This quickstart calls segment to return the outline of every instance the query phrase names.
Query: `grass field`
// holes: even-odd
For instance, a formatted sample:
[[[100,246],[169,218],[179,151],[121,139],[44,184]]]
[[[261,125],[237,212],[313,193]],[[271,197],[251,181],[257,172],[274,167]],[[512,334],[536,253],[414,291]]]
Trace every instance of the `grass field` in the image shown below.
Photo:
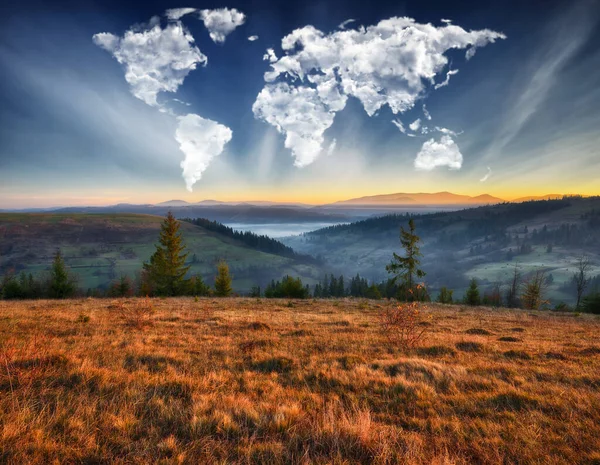
[[[393,303],[351,300],[329,301],[260,301],[253,299],[187,299],[111,301],[110,300],[0,302],[0,462],[11,464],[38,463],[273,463],[530,464],[599,464],[600,456],[600,319],[593,316],[441,306],[421,307],[429,331],[418,347],[405,351],[390,343],[381,330],[379,315]],[[154,313],[141,329],[125,324],[134,309],[151,307]]]

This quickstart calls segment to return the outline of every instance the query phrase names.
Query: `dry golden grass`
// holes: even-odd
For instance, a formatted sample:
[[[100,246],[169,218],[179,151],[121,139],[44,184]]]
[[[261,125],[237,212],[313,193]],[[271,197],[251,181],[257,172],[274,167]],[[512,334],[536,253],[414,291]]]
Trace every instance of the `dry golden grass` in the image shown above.
[[[148,323],[129,325],[123,309],[151,305],[132,299],[123,303],[99,300],[0,302],[0,463],[308,463],[497,464],[519,463],[546,464],[600,463],[600,319],[589,316],[578,317],[546,313],[433,306],[422,311],[429,315],[430,331],[420,345],[407,353],[391,345],[381,332],[379,314],[391,303],[352,301],[258,301],[254,299],[153,299]]]

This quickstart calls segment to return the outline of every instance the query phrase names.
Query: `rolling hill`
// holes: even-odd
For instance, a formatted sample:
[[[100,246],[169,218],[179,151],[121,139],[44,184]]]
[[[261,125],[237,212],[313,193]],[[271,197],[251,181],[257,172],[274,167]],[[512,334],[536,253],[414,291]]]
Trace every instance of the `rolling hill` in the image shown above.
[[[456,290],[456,295],[461,296],[470,278],[476,277],[484,288],[507,283],[516,263],[524,274],[543,267],[551,277],[549,295],[553,301],[571,302],[573,298],[570,283],[577,257],[584,253],[593,259],[592,275],[600,275],[600,197],[572,197],[556,200],[504,204],[414,216],[417,232],[423,241],[423,268],[427,273],[426,281],[434,291],[446,285]],[[377,280],[386,279],[385,265],[390,261],[393,252],[399,252],[399,228],[407,225],[409,215],[400,214],[373,218],[350,224],[333,226],[295,237],[282,238],[283,242],[298,252],[319,256],[330,266],[347,276],[358,273],[368,278]]]
[[[63,252],[67,264],[78,277],[80,288],[106,287],[111,280],[123,274],[133,276],[141,270],[142,264],[153,253],[162,218],[158,216],[126,214],[47,214],[5,213],[0,215],[0,274],[9,270],[30,272],[37,274],[43,273],[48,267],[57,248]],[[216,264],[221,258],[227,260],[234,278],[234,290],[247,292],[253,285],[266,283],[287,273],[302,277],[309,284],[321,275],[320,267],[309,261],[260,251],[224,234],[182,221],[181,229],[189,252],[188,263],[191,267],[190,273],[202,275],[211,284],[215,272]]]

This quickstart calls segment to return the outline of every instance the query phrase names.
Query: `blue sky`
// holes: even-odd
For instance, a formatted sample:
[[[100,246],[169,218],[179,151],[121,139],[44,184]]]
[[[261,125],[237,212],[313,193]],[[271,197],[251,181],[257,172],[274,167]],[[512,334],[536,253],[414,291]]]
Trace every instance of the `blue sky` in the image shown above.
[[[154,202],[174,198],[196,201],[209,198],[232,200],[268,199],[319,202],[380,193],[448,190],[468,194],[490,193],[505,198],[548,193],[600,194],[600,62],[599,1],[578,2],[314,2],[203,2],[183,4],[168,2],[83,2],[61,3],[9,2],[3,5],[0,33],[0,208],[35,206]],[[150,48],[162,58],[162,84],[177,91],[148,91],[144,72],[151,76],[153,63],[138,58],[149,49],[135,49],[136,39],[154,29],[161,40],[169,27],[181,27],[179,35]],[[184,6],[197,10],[170,21],[165,11]],[[286,51],[282,51],[282,39],[292,33],[300,39]],[[193,61],[176,83],[184,57]],[[268,49],[272,49],[278,62],[262,59]],[[135,80],[125,78],[128,66],[135,66]],[[319,82],[336,94],[317,93]],[[265,79],[274,64],[280,72]],[[133,41],[119,42],[129,30]],[[356,19],[342,30],[338,25],[349,19]],[[461,30],[449,36],[448,24]],[[184,47],[169,55],[174,43]],[[471,60],[464,55],[478,45]],[[442,87],[449,70],[457,70]],[[381,90],[375,96],[368,93],[373,86]],[[412,18],[413,24],[403,23],[401,17]],[[405,35],[411,27],[420,35]],[[447,48],[435,49],[445,39]],[[299,65],[302,76],[292,76]]]

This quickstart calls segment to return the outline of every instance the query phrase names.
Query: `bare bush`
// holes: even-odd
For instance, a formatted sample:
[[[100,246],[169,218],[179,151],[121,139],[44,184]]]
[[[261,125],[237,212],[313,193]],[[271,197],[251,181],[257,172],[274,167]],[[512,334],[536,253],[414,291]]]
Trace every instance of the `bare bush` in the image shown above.
[[[154,310],[152,302],[150,298],[146,297],[129,301],[122,300],[115,303],[114,305],[119,313],[125,325],[137,329],[142,329],[147,326],[151,326],[153,323]]]
[[[422,313],[417,302],[411,302],[399,305],[395,307],[389,307],[384,310],[381,315],[381,322],[382,330],[390,343],[403,349],[408,349],[416,347],[424,338],[430,326],[429,320],[430,318]]]

